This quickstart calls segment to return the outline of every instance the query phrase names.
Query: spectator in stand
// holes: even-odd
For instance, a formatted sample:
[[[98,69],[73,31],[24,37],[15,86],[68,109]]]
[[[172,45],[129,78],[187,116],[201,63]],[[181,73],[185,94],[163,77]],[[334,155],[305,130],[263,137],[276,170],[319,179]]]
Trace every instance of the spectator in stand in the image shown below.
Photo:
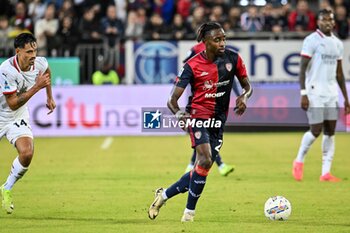
[[[325,9],[331,8],[330,2],[327,0],[322,0],[320,1],[319,2],[319,6],[318,7],[320,10]]]
[[[64,0],[62,6],[58,11],[58,18],[61,22],[62,21],[64,17],[68,16],[75,21],[74,18],[76,15],[74,7],[72,0]]]
[[[76,46],[79,40],[79,36],[77,28],[76,28],[72,18],[69,16],[65,16],[60,22],[59,30],[57,31],[57,35],[59,39],[60,43],[59,55],[62,56],[67,57],[74,56]]]
[[[192,30],[191,34],[192,32],[195,36],[195,34],[200,25],[202,25],[206,20],[207,22],[207,18],[205,14],[205,8],[201,6],[197,7],[193,10],[192,16],[188,18],[188,22],[190,25]]]
[[[114,0],[117,12],[117,15],[118,19],[122,20],[125,24],[127,20],[127,3],[128,5],[127,1],[123,0]]]
[[[191,29],[189,25],[185,22],[180,14],[175,14],[173,21],[173,23],[171,26],[172,39],[177,40],[187,39],[187,37],[191,31]]]
[[[28,16],[33,20],[34,24],[34,26],[36,22],[44,16],[47,7],[47,3],[46,5],[43,0],[33,0],[33,1],[29,3],[28,8]]]
[[[264,31],[269,31],[277,33],[284,31],[286,31],[288,28],[288,19],[284,12],[283,8],[277,7],[273,8],[273,7],[270,9],[265,9],[264,11],[265,23],[264,27]]]
[[[209,20],[214,22],[218,22],[219,24],[223,24],[224,21],[225,23],[226,18],[227,18],[225,14],[224,13],[223,7],[220,5],[215,5],[211,10],[211,14],[209,16]]]
[[[250,32],[258,32],[263,30],[264,22],[264,21],[263,17],[259,15],[258,8],[254,5],[252,5],[248,7],[247,11],[242,14],[241,17],[241,26],[243,31]]]
[[[33,32],[33,23],[31,18],[27,16],[27,8],[25,3],[23,2],[17,2],[16,5],[15,10],[15,14],[10,20],[10,25],[14,27],[16,30],[16,31],[12,36],[12,37],[16,37],[19,34],[23,32],[29,32],[27,31]]]
[[[113,5],[115,5],[114,0],[98,0],[100,1],[92,0],[85,0],[84,3],[85,8],[93,9],[95,14],[95,17],[99,20],[106,16],[106,14],[108,6]]]
[[[2,15],[1,17],[0,15],[0,57],[7,57],[9,52],[9,48],[12,48],[13,41],[9,38],[9,35],[12,29],[9,25],[9,21],[6,15]]]
[[[228,12],[228,16],[226,21],[228,22],[230,26],[230,30],[236,31],[240,31],[241,30],[240,19],[241,13],[241,9],[238,7],[231,7]],[[227,29],[225,29],[226,33],[228,32]]]
[[[348,38],[349,34],[349,20],[347,17],[347,13],[346,9],[343,5],[339,5],[335,7],[335,29],[340,39],[344,39]]]
[[[141,8],[143,8],[145,10],[147,18],[148,17],[150,17],[152,15],[153,11],[151,4],[152,3],[148,0],[135,0],[131,1],[128,1],[128,11],[133,10],[137,10]]]
[[[149,40],[153,40],[170,39],[170,31],[169,31],[164,23],[163,19],[161,17],[158,13],[154,13],[146,24],[144,30],[144,39]]]
[[[62,8],[64,0],[44,0],[44,3],[49,4],[54,4],[55,8],[55,9],[59,9]]]
[[[125,35],[127,39],[138,40],[142,38],[144,25],[145,25],[144,23],[139,16],[138,12],[134,11],[136,10],[132,10],[128,12],[127,26],[125,31]],[[144,8],[143,11],[145,14]]]
[[[334,9],[338,6],[344,6],[346,10],[347,9],[348,9],[347,11],[347,15],[349,18],[350,14],[349,10],[350,8],[350,1],[348,0],[329,0],[331,5],[331,7],[332,5]]]
[[[178,15],[179,14],[185,19],[189,17],[191,13],[191,8],[192,4],[193,4],[191,0],[178,0],[177,3],[176,7],[177,11]]]
[[[107,9],[106,16],[101,21],[101,25],[102,31],[104,35],[107,39],[108,46],[110,47],[114,47],[117,43],[121,39],[124,37],[124,26],[123,22],[119,19],[117,17],[117,13],[115,5],[109,5]]]
[[[100,70],[95,71],[92,75],[92,84],[97,85],[116,85],[120,83],[120,79],[116,71],[112,69],[112,65],[108,61],[104,61],[102,66]]]
[[[291,12],[288,19],[289,30],[292,31],[296,31],[300,32],[307,31],[312,31],[316,29],[316,20],[315,15],[309,8],[308,2],[304,0],[299,0],[297,4],[296,10]]]
[[[154,0],[154,2],[157,6],[155,9],[156,12],[158,12],[158,8],[160,10],[159,13],[163,19],[165,24],[167,25],[171,25],[172,23],[175,11],[175,0]]]
[[[50,3],[47,7],[45,14],[43,19],[38,20],[35,25],[35,29],[34,34],[37,39],[38,51],[38,55],[43,56],[48,56],[46,55],[52,56],[53,54],[53,56],[57,55],[57,48],[59,45],[56,35],[57,29],[58,31],[59,22],[57,18],[55,18],[55,5]],[[55,53],[54,51],[55,49],[56,51]],[[50,53],[54,52],[54,54]]]
[[[100,25],[98,19],[96,18],[94,9],[90,8],[86,8],[84,11],[83,17],[81,19],[79,23],[78,28],[79,31],[81,36],[80,41],[82,43],[101,43],[102,41],[102,35],[100,31]]]

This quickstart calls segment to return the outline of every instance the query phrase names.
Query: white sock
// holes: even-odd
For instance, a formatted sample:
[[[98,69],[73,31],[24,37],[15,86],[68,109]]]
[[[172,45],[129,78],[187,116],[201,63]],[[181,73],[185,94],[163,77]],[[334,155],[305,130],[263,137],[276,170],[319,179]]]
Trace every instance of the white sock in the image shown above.
[[[300,145],[298,153],[296,159],[297,162],[302,162],[303,164],[306,155],[310,147],[315,140],[317,138],[310,132],[312,131],[307,131],[304,135],[301,141],[301,145]]]
[[[29,167],[24,167],[21,165],[17,156],[13,162],[11,170],[6,182],[5,181],[4,188],[7,190],[11,190],[13,186],[19,179],[23,177],[23,175],[27,172],[28,168]]]
[[[323,155],[322,160],[322,175],[326,175],[325,174],[330,172],[333,158],[335,150],[335,138],[333,134],[333,136],[323,135],[322,142],[322,151]]]
[[[218,168],[219,170],[226,166],[225,162],[224,164],[223,162]]]
[[[194,215],[195,214],[195,210],[192,210],[185,208],[184,213],[190,213],[188,214]]]
[[[165,200],[169,199],[168,198],[166,194],[166,189],[164,189],[161,195],[163,196],[161,197]]]

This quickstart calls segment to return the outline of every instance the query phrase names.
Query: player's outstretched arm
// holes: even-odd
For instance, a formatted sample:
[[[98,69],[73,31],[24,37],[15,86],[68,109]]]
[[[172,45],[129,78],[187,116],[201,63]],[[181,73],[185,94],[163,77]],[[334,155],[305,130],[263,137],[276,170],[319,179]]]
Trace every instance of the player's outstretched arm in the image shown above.
[[[342,93],[344,98],[344,102],[345,114],[350,114],[350,106],[347,92],[345,80],[343,71],[342,66],[342,62],[343,61],[339,60],[337,62],[337,76],[336,74],[337,81]]]
[[[6,100],[11,110],[16,110],[22,106],[34,95],[41,89],[50,85],[50,79],[48,74],[46,73],[43,74],[39,73],[35,84],[28,90],[20,90],[19,92],[5,95]]]
[[[52,93],[51,83],[50,85],[46,86],[47,102],[47,104],[46,105],[49,110],[50,111],[46,114],[49,114],[53,112],[53,111],[56,107],[56,106]],[[45,72],[45,74],[48,74],[51,81],[51,72],[49,68],[49,66]]]

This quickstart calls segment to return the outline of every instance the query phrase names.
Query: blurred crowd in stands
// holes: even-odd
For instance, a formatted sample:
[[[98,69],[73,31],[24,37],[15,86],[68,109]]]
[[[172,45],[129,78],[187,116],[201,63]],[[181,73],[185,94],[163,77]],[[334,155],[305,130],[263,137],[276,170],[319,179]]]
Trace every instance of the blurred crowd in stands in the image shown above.
[[[175,40],[194,39],[196,30],[205,20],[217,21],[223,25],[229,38],[234,38],[236,32],[247,32],[251,33],[266,32],[288,32],[293,31],[300,32],[316,30],[317,25],[317,11],[321,8],[329,7],[334,9],[336,20],[336,32],[341,39],[349,38],[349,31],[350,19],[349,14],[350,0],[319,0],[316,7],[311,8],[308,1],[301,0],[283,4],[278,1],[267,1],[266,5],[260,7],[253,5],[243,7],[238,4],[239,1],[225,0],[102,0],[98,1],[92,0],[29,0],[25,1],[7,0],[0,0],[0,34],[1,42],[0,47],[12,46],[12,39],[19,33],[27,31],[34,33],[37,38],[41,55],[52,56],[70,56],[74,54],[74,49],[78,43],[106,43],[111,47],[115,46],[120,40],[128,39],[139,40]]]
[[[228,39],[238,39],[237,35],[244,33],[254,37],[260,33],[276,34],[305,32],[300,34],[299,39],[303,39],[305,33],[315,30],[317,26],[317,13],[320,8],[332,8],[335,13],[336,24],[335,33],[342,39],[349,38],[350,16],[350,0],[278,1],[274,0],[267,1],[263,7],[252,4],[245,6],[240,5],[241,1],[233,0],[98,0],[27,0],[23,1],[15,0],[0,0],[0,57],[6,57],[12,55],[13,51],[9,52],[9,48],[13,48],[13,38],[21,32],[33,32],[38,41],[39,55],[46,56],[61,56],[66,57],[75,55],[77,45],[86,44],[103,44],[111,48],[118,46],[128,38],[135,41],[146,40],[193,40],[199,25],[206,21],[216,21],[222,24],[226,31]]]

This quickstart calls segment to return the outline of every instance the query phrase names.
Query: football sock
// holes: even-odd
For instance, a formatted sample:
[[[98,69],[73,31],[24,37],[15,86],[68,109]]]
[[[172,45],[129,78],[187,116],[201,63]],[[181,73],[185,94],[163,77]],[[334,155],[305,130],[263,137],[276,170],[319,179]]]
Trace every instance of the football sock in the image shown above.
[[[326,175],[325,174],[330,172],[333,158],[335,149],[335,138],[333,134],[333,136],[323,135],[322,142],[322,151],[323,155],[322,160],[322,175]]]
[[[194,165],[196,158],[196,150],[193,150],[193,152],[191,160],[191,164]]]
[[[209,172],[209,169],[206,169],[198,165],[197,164],[194,170],[193,170],[191,178],[189,187],[187,203],[186,208],[190,210],[195,210],[196,204],[204,188],[206,181],[207,176]]]
[[[222,159],[220,155],[221,154],[217,154],[215,161],[218,167],[219,167],[223,164]]]
[[[23,177],[23,175],[27,172],[28,168],[29,167],[24,167],[21,165],[17,156],[13,162],[11,170],[6,182],[5,181],[4,188],[7,190],[11,190],[13,186],[19,179]]]
[[[189,184],[190,180],[190,173],[192,172],[187,172],[175,183],[168,188],[167,188],[165,192],[164,192],[167,198],[170,198],[180,193],[184,193],[184,192],[188,191]]]
[[[185,208],[184,213],[189,213],[193,215],[195,214],[195,210],[192,210]]]
[[[302,141],[301,139],[301,143],[297,156],[296,161],[299,162],[304,162],[305,157],[310,147],[315,140],[317,138],[310,132],[312,131],[307,131],[303,136]]]

